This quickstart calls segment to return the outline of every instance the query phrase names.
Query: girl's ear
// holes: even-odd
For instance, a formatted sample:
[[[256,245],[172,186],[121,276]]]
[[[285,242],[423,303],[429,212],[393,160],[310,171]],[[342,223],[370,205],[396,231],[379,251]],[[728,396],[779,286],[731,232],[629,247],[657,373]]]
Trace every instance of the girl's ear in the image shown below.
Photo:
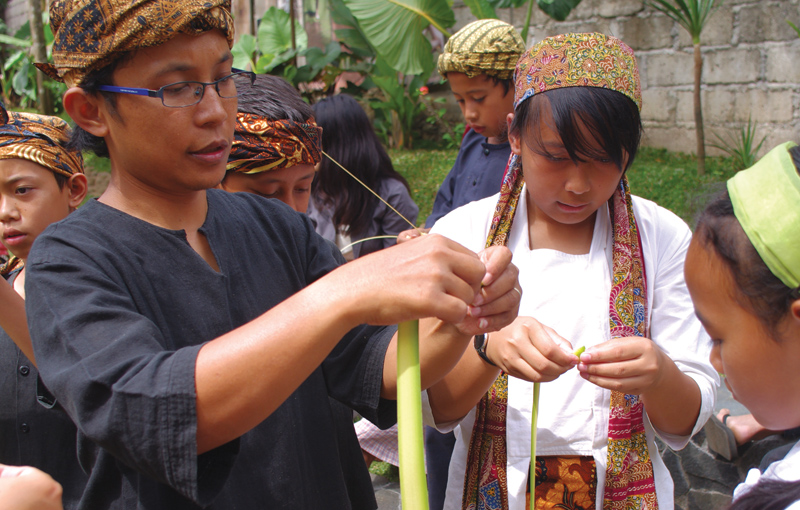
[[[799,326],[800,324],[800,299],[795,299],[790,306],[790,311],[794,320],[796,321]]]
[[[79,87],[71,87],[65,93],[63,99],[64,108],[75,123],[84,130],[93,135],[99,137],[104,137],[108,132],[108,126],[106,125],[105,104],[100,104],[105,100],[100,96],[91,95]]]
[[[514,117],[514,113],[509,113],[507,116],[508,136],[508,139],[512,153],[518,156],[522,155],[521,154],[521,144],[520,133],[511,129]]]
[[[69,191],[69,206],[71,210],[76,209],[84,200],[88,191],[88,180],[86,175],[82,173],[74,173],[67,181],[66,187]]]

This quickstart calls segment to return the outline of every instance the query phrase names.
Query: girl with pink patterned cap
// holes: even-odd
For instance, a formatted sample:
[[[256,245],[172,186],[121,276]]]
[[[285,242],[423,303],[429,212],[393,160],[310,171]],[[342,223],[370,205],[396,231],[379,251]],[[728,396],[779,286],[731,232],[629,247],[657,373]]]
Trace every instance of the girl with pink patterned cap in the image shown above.
[[[462,207],[437,222],[433,230],[473,249],[507,244],[520,271],[522,294],[519,319],[499,332],[479,336],[446,379],[427,391],[430,417],[441,430],[455,429],[457,441],[450,469],[445,509],[527,509],[533,391],[533,382],[542,382],[539,404],[535,496],[535,508],[672,509],[673,483],[653,439],[657,436],[672,449],[683,448],[712,412],[718,376],[708,361],[710,342],[695,316],[683,276],[683,263],[692,234],[686,224],[672,213],[647,200],[631,195],[625,175],[636,155],[642,131],[640,81],[633,51],[617,38],[596,34],[563,34],[535,44],[518,62],[515,75],[515,112],[508,117],[512,158],[500,194]],[[580,357],[572,352],[585,347]]]

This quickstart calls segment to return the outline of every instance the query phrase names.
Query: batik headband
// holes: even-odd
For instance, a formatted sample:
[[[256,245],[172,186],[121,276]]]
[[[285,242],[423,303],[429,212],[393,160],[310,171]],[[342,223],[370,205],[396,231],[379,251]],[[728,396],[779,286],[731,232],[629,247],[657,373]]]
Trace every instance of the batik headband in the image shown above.
[[[56,173],[68,177],[76,173],[83,173],[83,159],[80,152],[66,149],[65,144],[69,138],[69,125],[60,118],[29,113],[8,112],[8,121],[0,126],[0,159],[24,159],[38,164]]]
[[[229,46],[233,43],[234,26],[230,11],[230,0],[55,0],[50,8],[50,23],[54,39],[52,52],[53,64],[37,63],[38,68],[53,78],[70,86],[80,85],[87,75],[110,64],[122,54],[136,49],[160,45],[174,37],[178,33],[197,35],[217,28],[227,37]]]
[[[569,87],[594,87],[605,88],[619,92],[630,98],[641,112],[642,102],[640,80],[637,64],[632,49],[617,38],[597,33],[582,33],[578,34],[563,34],[547,38],[535,45],[520,58],[515,70],[515,108],[522,102],[535,94],[555,89]]]
[[[789,287],[793,289],[800,287],[800,176],[788,150],[798,145],[792,142],[787,142],[774,148],[754,165],[750,168],[739,172],[726,183],[734,210],[734,214],[762,259],[773,274]]]
[[[249,174],[304,164],[316,165],[321,160],[321,142],[322,128],[311,118],[304,123],[300,123],[289,120],[269,120],[264,117],[240,112],[237,116],[232,147],[227,166],[227,170]]]
[[[442,77],[451,72],[458,72],[466,74],[470,78],[483,74],[501,79],[510,79],[513,74],[516,62],[525,50],[524,42],[513,26],[507,23],[494,19],[482,19],[469,24],[460,30],[450,38],[438,60],[438,71]]]

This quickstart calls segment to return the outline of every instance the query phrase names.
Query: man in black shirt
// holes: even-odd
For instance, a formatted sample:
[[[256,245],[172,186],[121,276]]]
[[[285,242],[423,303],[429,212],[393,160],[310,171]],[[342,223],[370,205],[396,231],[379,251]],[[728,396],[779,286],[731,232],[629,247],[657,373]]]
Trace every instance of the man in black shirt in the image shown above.
[[[487,250],[481,257],[437,235],[341,265],[343,258],[315,233],[308,220],[277,201],[211,189],[224,177],[239,93],[231,74],[232,21],[224,0],[65,1],[51,6],[55,66],[45,69],[68,84],[63,104],[77,125],[75,143],[109,155],[113,173],[108,191],[41,235],[29,260],[27,286],[32,338],[43,378],[78,427],[80,460],[91,472],[82,508],[301,508],[354,508],[368,495],[348,493],[342,477],[328,397],[336,398],[383,427],[395,421],[396,367],[393,328],[379,327],[419,317],[438,317],[421,346],[422,388],[438,380],[456,363],[474,334],[499,329],[513,320],[519,304],[516,275],[507,249]]]

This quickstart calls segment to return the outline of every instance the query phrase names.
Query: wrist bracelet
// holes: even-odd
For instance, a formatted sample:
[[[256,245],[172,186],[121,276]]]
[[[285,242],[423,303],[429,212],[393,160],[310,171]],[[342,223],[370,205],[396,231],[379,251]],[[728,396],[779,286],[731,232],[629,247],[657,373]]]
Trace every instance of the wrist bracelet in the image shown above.
[[[488,334],[484,333],[483,334],[475,335],[474,340],[474,347],[478,355],[487,363],[495,367],[498,367],[495,363],[490,360],[486,353],[486,348],[488,344]]]

